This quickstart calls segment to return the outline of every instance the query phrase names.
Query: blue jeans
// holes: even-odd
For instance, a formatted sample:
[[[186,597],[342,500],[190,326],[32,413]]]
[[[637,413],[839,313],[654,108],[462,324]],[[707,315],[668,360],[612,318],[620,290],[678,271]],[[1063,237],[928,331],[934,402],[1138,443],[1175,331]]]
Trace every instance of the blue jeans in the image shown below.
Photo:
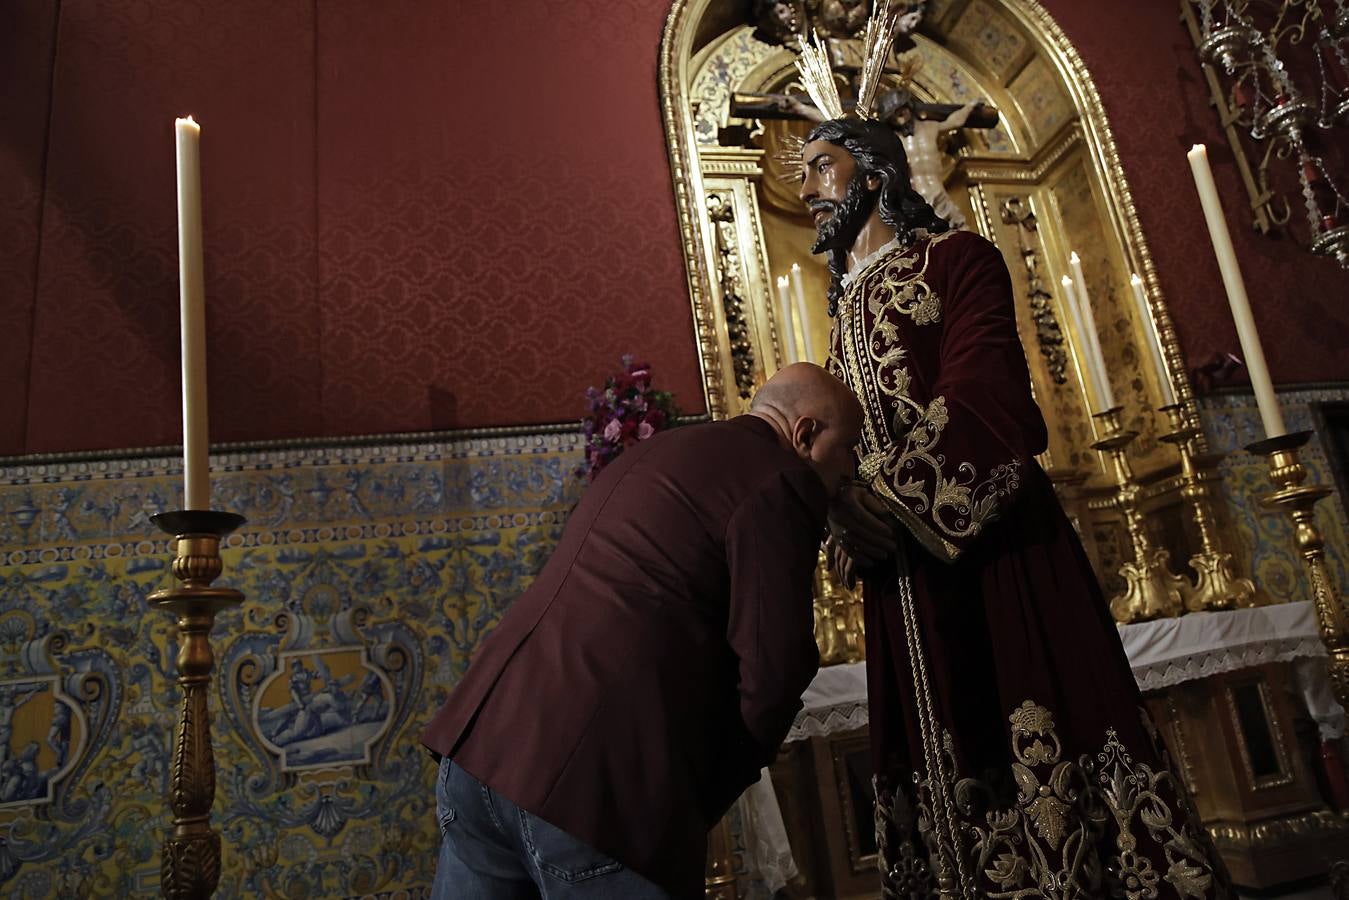
[[[430,900],[581,900],[668,900],[669,894],[629,869],[532,814],[525,812],[446,758],[441,761],[436,787],[437,813],[442,841]]]

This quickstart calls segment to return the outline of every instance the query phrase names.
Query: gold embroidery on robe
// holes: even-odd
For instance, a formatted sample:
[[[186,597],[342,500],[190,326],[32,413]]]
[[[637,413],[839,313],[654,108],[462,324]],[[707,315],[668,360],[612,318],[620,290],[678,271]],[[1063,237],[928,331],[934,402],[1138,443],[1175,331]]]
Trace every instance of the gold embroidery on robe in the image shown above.
[[[925,278],[932,249],[955,231],[933,237],[917,248],[898,249],[868,265],[847,286],[834,325],[842,359],[831,354],[827,369],[847,383],[866,409],[858,475],[929,551],[946,560],[956,559],[961,549],[951,541],[974,536],[1000,515],[1000,500],[1010,496],[1020,485],[1020,460],[1013,459],[981,474],[970,461],[950,462],[937,448],[950,419],[945,396],[935,396],[926,405],[911,397],[912,377],[907,364],[908,350],[901,342],[897,316],[909,317],[917,327],[941,324],[942,300]]]
[[[1162,896],[1161,884],[1169,885],[1168,897],[1203,898],[1228,896],[1224,882],[1213,874],[1211,843],[1196,833],[1183,789],[1163,762],[1158,770],[1136,761],[1111,728],[1100,751],[1066,761],[1050,710],[1028,700],[1010,714],[1016,801],[999,807],[994,788],[984,780],[915,774],[912,794],[877,778],[876,827],[884,896],[889,900],[920,898],[1053,898],[1057,900],[1091,900],[1102,897],[1147,900]],[[954,847],[956,873],[944,873],[939,858],[947,853],[935,799],[944,794],[954,798],[960,846]],[[944,732],[943,751],[953,772],[950,736]],[[1164,872],[1154,867],[1153,859],[1166,861]]]

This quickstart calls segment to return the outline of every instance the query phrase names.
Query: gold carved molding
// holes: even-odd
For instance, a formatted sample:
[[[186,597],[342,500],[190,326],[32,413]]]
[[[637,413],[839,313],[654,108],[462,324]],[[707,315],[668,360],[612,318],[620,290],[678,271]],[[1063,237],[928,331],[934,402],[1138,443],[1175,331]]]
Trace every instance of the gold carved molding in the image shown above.
[[[1007,156],[975,155],[964,156],[957,159],[956,166],[969,180],[983,184],[1041,184],[1050,170],[1066,158],[1071,151],[1083,141],[1082,131],[1075,123],[1071,123],[1032,156],[1011,157]]]
[[[1301,844],[1318,835],[1341,835],[1349,831],[1349,824],[1344,817],[1328,810],[1322,810],[1269,820],[1252,825],[1217,823],[1205,825],[1217,846],[1221,849],[1230,847],[1244,852],[1269,851],[1296,844]]]
[[[687,100],[687,64],[692,52],[693,30],[687,26],[690,0],[675,0],[668,15],[661,42],[658,73],[662,112],[689,287],[692,312],[707,410],[711,418],[724,418],[726,411],[723,365],[711,302],[712,290],[707,250],[709,229],[702,211],[703,184],[697,161],[691,109]],[[708,0],[690,1],[704,10]]]

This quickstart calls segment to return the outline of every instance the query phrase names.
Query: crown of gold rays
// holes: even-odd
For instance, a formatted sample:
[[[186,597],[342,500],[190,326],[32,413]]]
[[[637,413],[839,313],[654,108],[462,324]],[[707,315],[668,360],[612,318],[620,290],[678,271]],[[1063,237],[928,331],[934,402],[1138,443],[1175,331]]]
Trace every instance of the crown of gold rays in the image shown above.
[[[873,119],[875,115],[874,105],[886,63],[889,57],[900,16],[899,11],[892,6],[890,0],[875,0],[875,6],[868,22],[863,44],[863,65],[859,82],[856,115],[865,119]]]
[[[857,101],[852,114],[867,120],[875,118],[874,105],[900,17],[899,10],[893,7],[892,0],[876,0],[865,31],[862,55],[863,64],[859,81]],[[802,42],[795,63],[803,85],[815,106],[830,119],[844,118],[845,111],[831,65],[827,45],[816,31],[811,42]],[[804,164],[799,155],[805,141],[790,134],[782,142],[782,149],[773,155],[783,167],[782,181],[799,180],[804,174]]]
[[[842,102],[830,63],[827,45],[816,31],[811,42],[802,42],[795,64],[805,88],[815,106],[830,119],[841,118],[844,114]],[[867,28],[870,34],[870,21]]]
[[[805,140],[796,134],[787,133],[782,136],[779,142],[779,149],[771,157],[782,167],[778,179],[783,182],[791,182],[800,181],[804,175],[804,162],[801,155],[805,145]]]

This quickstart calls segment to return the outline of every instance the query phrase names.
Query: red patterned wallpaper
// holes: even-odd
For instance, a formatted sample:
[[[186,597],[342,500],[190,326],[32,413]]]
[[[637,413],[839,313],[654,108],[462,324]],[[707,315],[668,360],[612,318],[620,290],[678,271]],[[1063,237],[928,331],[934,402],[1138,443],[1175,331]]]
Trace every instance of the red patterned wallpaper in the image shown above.
[[[0,453],[23,449],[27,409],[27,384],[42,205],[43,163],[55,28],[54,7],[31,3],[0,3],[0,85],[6,86],[0,93]]]
[[[322,436],[562,421],[579,417],[584,389],[616,367],[623,352],[645,354],[687,411],[702,410],[699,373],[655,84],[655,65],[667,5],[659,0],[573,0],[560,4],[313,4],[163,0],[109,7],[38,0],[0,6],[0,75],[6,84],[0,140],[0,454],[171,444],[179,438],[176,249],[172,118],[190,111],[202,122],[212,441]]]
[[[646,354],[688,411],[701,410],[701,390],[658,105],[655,68],[667,0],[580,0],[543,4],[310,4],[165,0],[106,6],[33,0],[0,8],[0,217],[0,454],[168,444],[178,441],[176,256],[171,118],[190,111],[203,122],[212,439],[217,441],[423,430],[569,420],[579,414],[581,393],[630,350]],[[1342,337],[1349,332],[1343,273],[1285,244],[1248,234],[1238,215],[1241,186],[1206,100],[1202,77],[1172,0],[1114,4],[1043,0],[1078,46],[1101,90],[1159,271],[1192,365],[1237,346],[1183,152],[1197,139],[1209,143],[1273,372],[1280,383],[1346,378]]]

